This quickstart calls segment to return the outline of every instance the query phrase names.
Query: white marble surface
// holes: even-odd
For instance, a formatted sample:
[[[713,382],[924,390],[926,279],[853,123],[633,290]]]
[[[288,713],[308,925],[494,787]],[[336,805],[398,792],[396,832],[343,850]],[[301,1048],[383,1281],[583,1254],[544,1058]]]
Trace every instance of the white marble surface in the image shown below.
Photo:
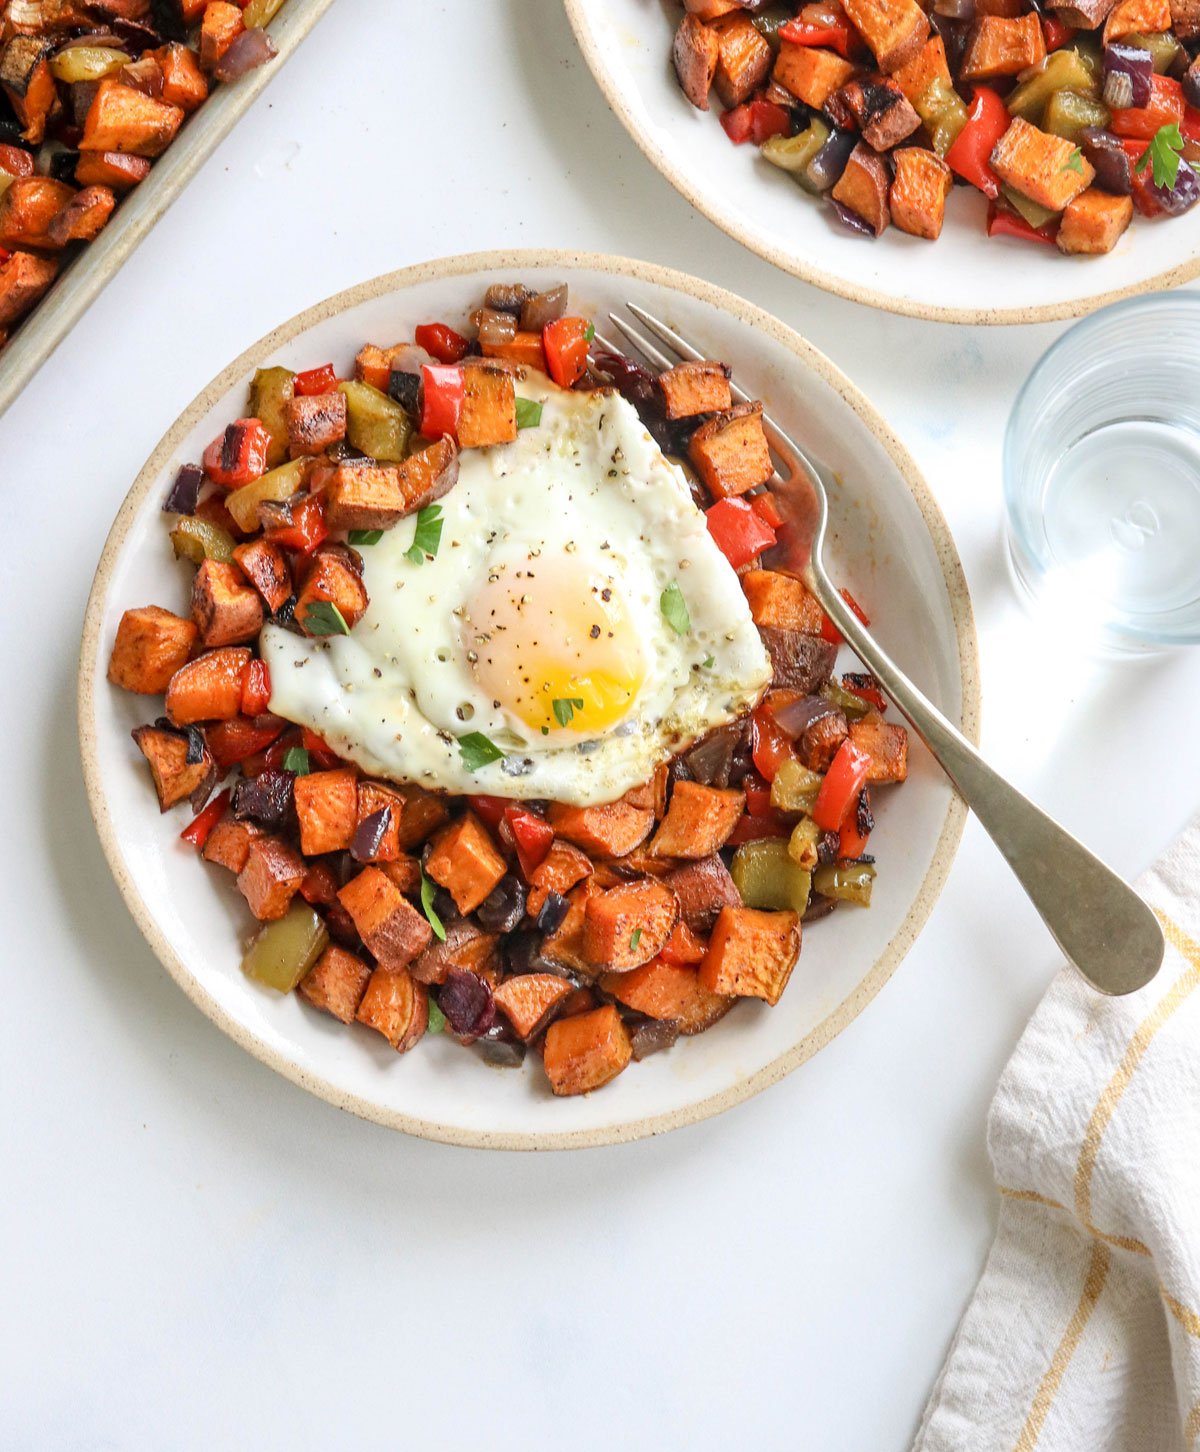
[[[142,943],[110,882],[87,816],[76,753],[73,696],[79,619],[103,537],[126,489],[166,425],[221,365],[278,320],[352,282],[428,256],[510,244],[581,246],[647,257],[707,276],[777,312],[828,353],[877,402],[916,455],[952,524],[975,596],[985,673],[985,744],[992,758],[1128,875],[1150,862],[1200,801],[1200,756],[1187,744],[1200,690],[1200,653],[1118,666],[1069,658],[1016,604],[1002,557],[999,463],[1003,423],[1019,382],[1058,328],[987,332],[900,321],[822,295],[760,264],[688,209],[629,144],[581,65],[557,0],[343,0],[0,424],[6,535],[2,569],[6,831],[0,839],[6,1001],[0,1023],[0,1442],[15,1449],[625,1446],[903,1452],[986,1251],[996,1210],[984,1145],[985,1110],[998,1072],[1056,963],[1055,952],[981,832],[971,824],[942,902],[899,974],[848,1032],[788,1081],[724,1117],[653,1142],[570,1155],[494,1157],[404,1139],[325,1107],[242,1054],[185,1001]]]

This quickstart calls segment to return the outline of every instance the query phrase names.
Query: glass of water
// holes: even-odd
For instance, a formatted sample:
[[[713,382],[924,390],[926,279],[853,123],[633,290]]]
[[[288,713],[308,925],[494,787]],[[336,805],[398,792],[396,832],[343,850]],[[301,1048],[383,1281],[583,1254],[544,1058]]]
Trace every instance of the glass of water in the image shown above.
[[[1020,392],[1008,425],[1004,449],[1004,481],[1011,561],[1018,581],[1036,602],[1104,647],[1141,651],[1200,641],[1200,293],[1178,292],[1151,295],[1110,306],[1070,329],[1044,354]]]

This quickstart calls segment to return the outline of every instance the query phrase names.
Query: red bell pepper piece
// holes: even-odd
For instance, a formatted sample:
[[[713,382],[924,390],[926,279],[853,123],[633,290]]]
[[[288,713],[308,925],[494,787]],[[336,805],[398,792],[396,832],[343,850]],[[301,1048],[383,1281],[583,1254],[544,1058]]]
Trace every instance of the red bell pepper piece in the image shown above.
[[[1185,142],[1200,143],[1200,110],[1185,105],[1184,115],[1180,125],[1180,130]]]
[[[494,830],[498,831],[506,809],[512,804],[510,799],[482,794],[473,794],[468,796],[469,804],[478,817]]]
[[[773,781],[782,762],[793,757],[792,742],[779,726],[772,712],[764,705],[757,708],[751,715],[751,750],[756,769],[767,783]]]
[[[706,521],[708,529],[718,547],[734,569],[738,569],[752,561],[765,549],[776,544],[776,533],[744,499],[732,496],[720,500],[706,511]]]
[[[286,548],[305,554],[310,554],[328,537],[329,529],[325,520],[323,499],[318,495],[309,495],[292,506],[292,523],[288,525],[273,526],[265,531],[265,538]]]
[[[221,793],[196,815],[190,824],[181,831],[180,838],[202,850],[212,830],[223,815],[230,802],[231,793],[228,789]]]
[[[828,642],[837,645],[844,644],[844,639],[828,616],[823,616],[821,631],[822,638]],[[848,590],[843,589],[838,592],[847,605],[865,627],[869,627],[870,621],[863,609],[855,600]]]
[[[756,773],[748,773],[741,784],[746,798],[746,811],[753,816],[765,816],[771,812],[770,799],[770,783]]]
[[[787,109],[772,102],[759,97],[742,105],[727,110],[720,115],[720,122],[733,144],[741,144],[749,140],[759,147],[770,137],[787,134],[790,129],[791,119]]]
[[[0,144],[0,169],[13,177],[25,177],[33,175],[35,168],[35,159],[32,153],[23,148],[7,144]]]
[[[336,899],[338,888],[338,880],[328,862],[318,860],[310,863],[299,888],[300,893],[307,902],[314,905],[329,905]]]
[[[975,186],[990,198],[995,199],[999,194],[1000,181],[989,164],[992,151],[1009,126],[1011,119],[1006,105],[997,92],[987,86],[975,86],[967,122],[945,155],[945,161],[955,173]]]
[[[1152,218],[1164,215],[1165,210],[1152,188],[1152,167],[1148,166],[1139,174],[1138,167],[1146,153],[1147,145],[1143,140],[1122,140],[1122,145],[1130,161],[1131,194],[1136,207],[1145,216]]]
[[[203,455],[203,467],[209,478],[220,487],[231,490],[252,482],[266,472],[267,455],[270,438],[262,422],[256,418],[243,418],[229,425],[221,436],[208,446]]]
[[[845,738],[826,773],[812,810],[812,818],[823,831],[839,831],[848,814],[855,809],[859,795],[865,783],[870,765],[870,756],[856,746],[850,738]]]
[[[253,718],[268,712],[271,693],[271,682],[268,666],[264,660],[254,659],[249,662],[243,681],[241,704],[242,715]]]
[[[778,507],[773,493],[769,490],[764,490],[759,493],[743,497],[747,498],[750,506],[773,531],[778,531],[784,523],[784,518]]]
[[[842,685],[844,689],[866,701],[881,713],[887,710],[887,700],[874,677],[850,673],[842,675]]]
[[[1022,218],[993,202],[989,206],[987,221],[987,233],[988,237],[1006,236],[1050,245],[1054,245],[1058,223],[1056,219],[1040,228],[1035,229]]]
[[[341,758],[333,751],[319,735],[308,728],[302,728],[301,746],[308,752],[311,766],[321,769],[334,769],[342,764]]]
[[[442,364],[452,364],[460,362],[469,352],[470,345],[467,339],[444,323],[436,322],[418,326],[415,330],[415,341],[418,346],[424,349]]]
[[[464,376],[462,368],[456,365],[422,365],[422,401],[421,432],[425,437],[434,439],[446,436],[456,439],[464,400]]]
[[[283,734],[287,723],[276,718],[256,719],[239,716],[230,720],[215,723],[206,728],[205,735],[208,748],[220,770],[226,771],[234,765],[246,762],[249,758],[266,749]]]
[[[856,812],[852,811],[839,828],[839,841],[838,856],[842,859],[861,857],[866,851],[870,833],[860,833],[857,826]]]
[[[294,381],[294,392],[296,396],[317,396],[335,391],[338,380],[332,363],[326,363],[316,368],[296,373]]]
[[[1056,16],[1043,14],[1041,18],[1041,22],[1047,51],[1051,52],[1062,47],[1078,32]]]
[[[1181,83],[1168,75],[1153,75],[1151,79],[1152,92],[1149,104],[1142,108],[1113,109],[1109,128],[1117,137],[1142,139],[1149,142],[1163,126],[1183,123],[1185,118],[1185,105]]]
[[[515,847],[522,872],[527,879],[546,857],[554,839],[554,830],[546,820],[537,813],[517,803],[510,803],[504,808],[501,831],[501,836]]]
[[[826,47],[836,50],[843,58],[849,58],[856,41],[855,31],[848,20],[839,22],[835,21],[819,24],[806,21],[798,17],[780,27],[778,34],[780,38],[796,45]]]
[[[727,845],[735,847],[747,842],[769,838],[779,838],[789,836],[792,824],[774,812],[759,816],[746,813],[739,819],[727,841]]]
[[[572,388],[586,370],[590,324],[580,317],[563,317],[546,324],[542,335],[548,370],[551,377],[561,388]]]

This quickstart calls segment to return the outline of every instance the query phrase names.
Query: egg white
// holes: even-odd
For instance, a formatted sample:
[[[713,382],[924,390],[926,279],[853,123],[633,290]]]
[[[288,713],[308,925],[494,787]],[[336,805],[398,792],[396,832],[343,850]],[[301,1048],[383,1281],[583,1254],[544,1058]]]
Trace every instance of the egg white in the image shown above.
[[[750,709],[770,681],[771,668],[735,573],[713,541],[681,470],[664,457],[629,403],[613,392],[567,392],[533,373],[517,386],[519,395],[543,402],[541,424],[522,430],[514,443],[463,452],[457,483],[441,501],[443,528],[437,557],[417,565],[405,556],[414,541],[415,520],[405,519],[373,546],[361,548],[370,607],[350,635],[310,639],[269,624],[260,642],[272,679],[271,711],[319,733],[337,753],[375,775],[452,793],[479,792],[514,798],[546,798],[583,806],[613,800],[650,777],[653,769],[714,727]],[[466,610],[490,573],[541,560],[563,561],[613,585],[636,624],[646,670],[635,698],[622,721],[594,735],[555,729],[544,735],[508,711],[477,684],[461,630]],[[507,754],[472,772],[458,738],[480,731]],[[663,590],[677,583],[690,615],[690,630],[678,635],[659,608]]]

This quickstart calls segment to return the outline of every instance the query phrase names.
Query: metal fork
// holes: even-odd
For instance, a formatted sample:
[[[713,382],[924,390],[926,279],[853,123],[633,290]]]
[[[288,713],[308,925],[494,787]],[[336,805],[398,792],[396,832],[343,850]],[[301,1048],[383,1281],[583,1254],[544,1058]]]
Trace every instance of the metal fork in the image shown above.
[[[1068,960],[1099,992],[1116,995],[1133,992],[1152,980],[1164,956],[1164,938],[1155,914],[1127,884],[1073,836],[989,766],[972,745],[923,694],[877,642],[837,592],[822,559],[828,523],[828,495],[834,476],[811,459],[765,411],[763,423],[776,464],[779,499],[798,515],[797,503],[807,503],[812,526],[811,547],[805,558],[791,562],[857,656],[876,677],[990,835]],[[627,309],[662,348],[642,331],[614,313],[608,314],[614,326],[648,362],[663,370],[682,360],[702,361],[705,356],[676,331],[634,303]],[[596,335],[595,344],[608,351],[622,351]],[[745,403],[749,396],[731,383],[732,396]]]

